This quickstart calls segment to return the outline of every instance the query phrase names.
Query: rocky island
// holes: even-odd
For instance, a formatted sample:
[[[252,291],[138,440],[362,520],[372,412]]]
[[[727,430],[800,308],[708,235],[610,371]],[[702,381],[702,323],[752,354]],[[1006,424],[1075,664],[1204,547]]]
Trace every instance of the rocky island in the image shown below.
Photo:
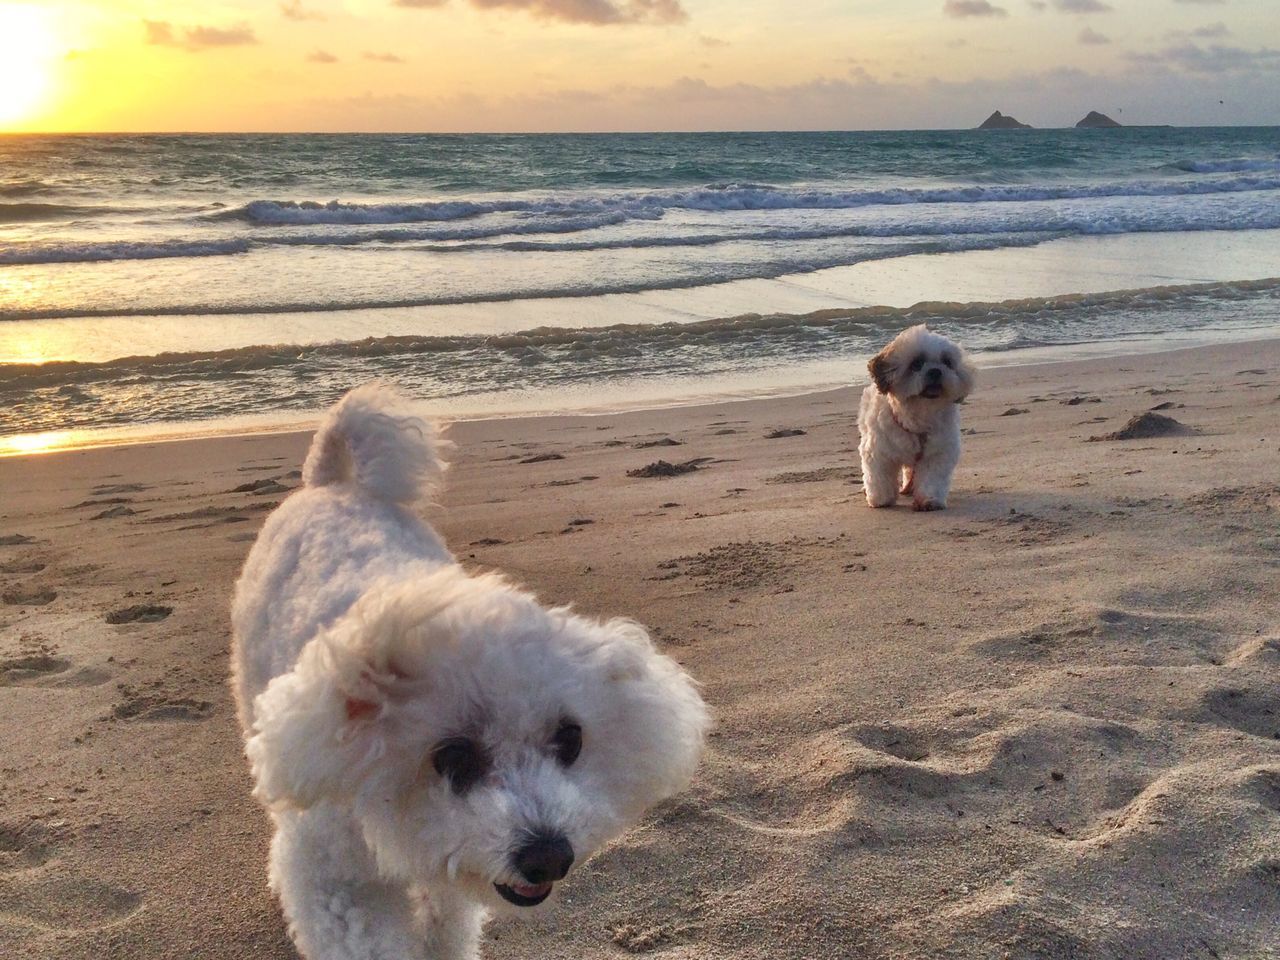
[[[1004,115],[999,110],[995,110],[977,129],[1031,129],[1030,125],[1019,122],[1013,117]]]
[[[1076,124],[1076,128],[1117,128],[1123,125],[1108,116],[1095,111],[1091,111]]]

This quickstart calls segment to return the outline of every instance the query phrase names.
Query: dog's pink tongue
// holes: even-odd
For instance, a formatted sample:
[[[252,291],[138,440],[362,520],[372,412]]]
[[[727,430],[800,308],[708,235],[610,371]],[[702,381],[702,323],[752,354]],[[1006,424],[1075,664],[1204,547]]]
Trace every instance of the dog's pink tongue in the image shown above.
[[[535,898],[543,895],[550,891],[553,883],[548,882],[540,884],[534,885],[513,884],[512,889],[520,896],[528,898]]]

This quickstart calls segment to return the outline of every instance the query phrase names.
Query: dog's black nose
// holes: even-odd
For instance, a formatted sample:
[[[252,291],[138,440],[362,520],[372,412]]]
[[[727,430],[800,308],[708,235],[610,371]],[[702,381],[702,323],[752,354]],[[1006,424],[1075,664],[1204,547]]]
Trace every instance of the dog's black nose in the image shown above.
[[[514,853],[513,862],[516,869],[528,883],[534,885],[561,880],[568,872],[574,861],[574,852],[568,840],[562,834],[540,833],[535,835]]]
[[[940,382],[942,378],[942,372],[940,368],[936,367],[932,367],[927,371],[926,376],[927,381],[932,382]]]

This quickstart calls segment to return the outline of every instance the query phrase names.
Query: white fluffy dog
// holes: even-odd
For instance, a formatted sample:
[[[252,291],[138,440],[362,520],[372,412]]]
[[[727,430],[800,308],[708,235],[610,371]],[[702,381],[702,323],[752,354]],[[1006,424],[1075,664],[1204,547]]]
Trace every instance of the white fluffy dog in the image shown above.
[[[245,565],[234,599],[233,683],[259,798],[269,807],[276,827],[268,872],[300,952],[309,960],[448,960],[475,957],[486,911],[538,906],[571,868],[636,821],[647,807],[688,785],[702,749],[709,716],[692,682],[672,660],[657,653],[642,627],[628,620],[595,621],[540,604],[496,575],[469,576],[411,507],[431,494],[445,467],[435,427],[403,412],[392,390],[371,385],[353,391],[331,412],[314,439],[303,473],[304,484],[267,521]]]
[[[873,383],[863,391],[859,413],[860,451],[867,503],[874,508],[892,506],[900,494],[912,496],[915,510],[944,510],[961,449],[960,419],[957,405],[973,390],[977,373],[959,345],[919,324],[904,331],[868,363]]]

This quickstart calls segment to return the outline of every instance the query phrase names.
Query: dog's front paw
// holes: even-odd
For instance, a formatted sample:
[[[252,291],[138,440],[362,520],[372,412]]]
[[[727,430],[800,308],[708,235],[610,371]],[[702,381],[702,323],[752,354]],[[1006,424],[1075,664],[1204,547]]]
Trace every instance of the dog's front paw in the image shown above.
[[[946,508],[946,502],[918,495],[913,498],[913,509],[918,512],[938,511]]]

